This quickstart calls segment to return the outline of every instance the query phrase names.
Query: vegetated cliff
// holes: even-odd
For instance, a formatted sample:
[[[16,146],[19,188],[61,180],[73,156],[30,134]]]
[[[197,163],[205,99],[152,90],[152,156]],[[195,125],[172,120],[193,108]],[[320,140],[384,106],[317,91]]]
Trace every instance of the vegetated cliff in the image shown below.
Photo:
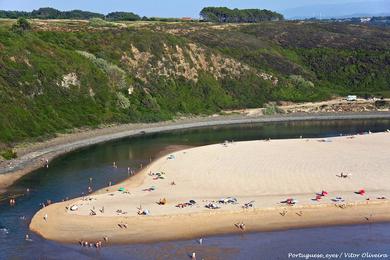
[[[265,22],[257,24],[165,23],[140,23],[81,21],[32,21],[32,30],[16,31],[11,28],[14,21],[5,20],[0,22],[0,140],[3,148],[11,144],[33,138],[39,138],[78,127],[94,127],[104,123],[117,123],[164,120],[180,115],[215,113],[223,109],[261,106],[268,101],[286,100],[293,101],[310,101],[326,99],[333,95],[350,93],[387,95],[390,91],[390,30],[355,25],[291,22]]]

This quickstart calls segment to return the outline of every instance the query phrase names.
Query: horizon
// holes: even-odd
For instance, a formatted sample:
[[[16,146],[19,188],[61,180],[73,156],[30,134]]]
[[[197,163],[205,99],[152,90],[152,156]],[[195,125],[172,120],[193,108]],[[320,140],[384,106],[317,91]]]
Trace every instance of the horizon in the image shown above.
[[[19,11],[30,11],[45,7],[51,7],[62,11],[79,10],[101,13],[106,14],[117,11],[132,12],[141,16],[153,17],[176,18],[185,17],[198,18],[202,8],[210,6],[216,6],[243,9],[267,9],[281,13],[288,19],[297,18],[307,18],[314,17],[325,18],[347,16],[355,14],[372,15],[390,13],[390,8],[385,0],[368,0],[364,1],[358,0],[317,0],[315,5],[311,0],[299,0],[292,2],[286,2],[282,0],[269,1],[263,0],[230,1],[226,0],[190,0],[186,1],[176,0],[169,0],[156,3],[152,0],[137,1],[139,0],[113,0],[109,6],[96,0],[87,0],[83,1],[69,0],[65,2],[60,2],[52,0],[13,0],[12,2],[7,0],[0,0],[0,10]]]

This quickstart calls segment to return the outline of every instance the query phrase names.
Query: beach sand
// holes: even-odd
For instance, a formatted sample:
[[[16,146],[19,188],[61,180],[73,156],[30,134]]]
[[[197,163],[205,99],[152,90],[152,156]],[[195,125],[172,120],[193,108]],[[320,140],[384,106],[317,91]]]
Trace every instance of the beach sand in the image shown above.
[[[84,197],[50,205],[39,211],[32,220],[29,228],[48,239],[74,243],[81,240],[97,241],[109,236],[109,243],[131,243],[193,238],[211,235],[240,232],[244,231],[234,224],[245,222],[245,232],[267,231],[303,227],[390,221],[390,178],[390,133],[371,134],[321,139],[262,140],[245,142],[231,142],[188,149],[174,152],[153,162],[134,176],[117,185],[106,188]],[[232,197],[237,198],[237,203],[227,204],[219,203],[218,199]],[[197,201],[195,205],[179,208],[176,204],[189,202],[191,200]],[[291,197],[297,201],[296,205],[290,206],[281,202]],[[329,192],[318,201],[313,200],[321,191]],[[146,216],[136,214],[140,207],[151,214]],[[210,203],[221,207],[218,209],[209,209],[204,206]],[[244,204],[253,201],[253,207],[246,209],[241,208]],[[167,202],[165,205],[158,205],[159,200],[165,198]],[[365,194],[361,195],[355,192],[365,189]],[[76,211],[69,210],[73,205],[78,206]],[[341,172],[349,176],[345,178],[340,177]],[[339,196],[343,200],[333,201]],[[96,215],[91,216],[91,209]],[[47,213],[47,220],[43,219]]]

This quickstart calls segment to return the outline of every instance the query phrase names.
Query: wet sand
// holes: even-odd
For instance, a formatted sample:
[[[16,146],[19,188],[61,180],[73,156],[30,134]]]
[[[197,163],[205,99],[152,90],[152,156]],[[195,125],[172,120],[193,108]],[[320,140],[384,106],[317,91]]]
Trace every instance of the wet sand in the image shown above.
[[[40,210],[33,219],[29,228],[48,239],[73,243],[81,240],[94,241],[102,240],[105,236],[109,237],[109,243],[130,243],[192,238],[203,236],[239,232],[269,231],[292,228],[390,221],[390,210],[388,198],[390,198],[390,133],[379,133],[359,136],[322,139],[298,139],[242,142],[211,145],[178,151],[155,161],[136,175],[117,185],[101,190],[86,197],[51,205]],[[227,197],[236,197],[237,204],[222,204],[217,201]],[[280,202],[292,197],[298,201],[293,207]],[[180,208],[175,205],[195,200],[195,205]],[[318,201],[313,200],[323,189],[329,193]],[[151,214],[147,216],[141,216],[137,214],[140,207]],[[242,205],[254,200],[253,208],[243,209]],[[211,203],[220,207],[220,209],[209,209],[204,206]],[[158,205],[157,201],[164,198],[168,201],[165,205]],[[234,225],[238,223],[245,223],[245,231]],[[362,188],[366,193],[362,195],[355,193]],[[347,178],[340,178],[340,173],[348,174]],[[69,210],[73,205],[77,205],[77,211]],[[342,201],[332,201],[337,197],[341,197]],[[91,210],[95,212],[95,216],[90,216]],[[44,220],[45,213],[49,217]],[[152,191],[145,191],[153,187]]]

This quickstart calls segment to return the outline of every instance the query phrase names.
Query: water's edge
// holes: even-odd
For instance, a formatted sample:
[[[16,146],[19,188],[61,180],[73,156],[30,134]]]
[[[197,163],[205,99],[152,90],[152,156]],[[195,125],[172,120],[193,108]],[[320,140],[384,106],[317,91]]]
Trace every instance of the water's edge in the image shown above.
[[[366,113],[348,113],[336,114],[332,113],[316,114],[294,114],[254,117],[240,116],[228,116],[214,117],[198,118],[191,120],[181,120],[177,121],[163,122],[156,124],[144,125],[128,130],[124,130],[114,133],[100,135],[80,140],[74,142],[56,145],[51,147],[34,151],[12,161],[12,166],[0,167],[0,187],[4,190],[0,190],[0,194],[17,180],[27,174],[44,166],[42,159],[51,160],[76,150],[94,145],[129,137],[180,130],[186,129],[207,127],[227,125],[258,123],[288,122],[299,121],[308,121],[321,120],[325,121],[332,120],[386,119],[390,118],[390,112],[368,112]]]

